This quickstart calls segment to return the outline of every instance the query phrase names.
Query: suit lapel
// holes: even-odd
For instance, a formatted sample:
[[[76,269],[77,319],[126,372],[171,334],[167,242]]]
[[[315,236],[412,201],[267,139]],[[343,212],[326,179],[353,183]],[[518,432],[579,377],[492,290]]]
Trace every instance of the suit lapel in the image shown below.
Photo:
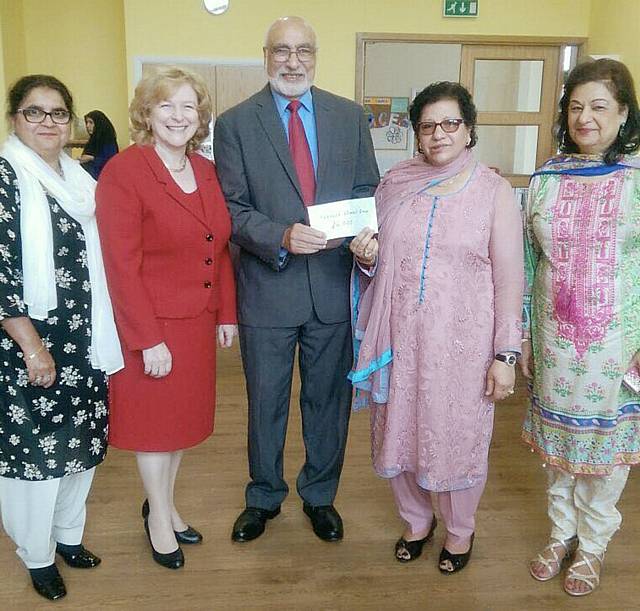
[[[303,196],[294,165],[290,153],[285,131],[273,98],[269,85],[266,85],[257,98],[257,117],[286,172],[302,200]]]
[[[321,201],[321,196],[323,183],[330,160],[331,151],[333,150],[333,142],[334,126],[332,123],[332,109],[329,103],[321,91],[314,87],[312,90],[318,147],[318,166],[316,182],[316,197],[317,201]]]
[[[181,208],[193,216],[201,223],[208,227],[208,219],[204,218],[202,210],[198,206],[196,210],[184,204],[184,193],[170,175],[169,171],[151,146],[140,146],[142,153],[157,181],[162,187],[170,198],[176,202]],[[205,183],[205,178],[197,163],[192,164],[197,185],[200,190],[200,196],[203,202],[202,208],[206,208],[204,204],[203,190],[210,188]]]

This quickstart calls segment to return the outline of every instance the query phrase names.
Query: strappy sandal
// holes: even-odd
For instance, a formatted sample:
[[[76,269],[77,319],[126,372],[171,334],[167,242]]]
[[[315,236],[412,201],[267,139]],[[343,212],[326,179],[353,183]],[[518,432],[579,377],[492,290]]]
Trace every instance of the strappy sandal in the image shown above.
[[[395,543],[395,557],[397,561],[404,563],[412,561],[418,558],[421,554],[424,546],[433,536],[437,523],[436,518],[434,514],[430,529],[426,536],[420,540],[408,541],[402,537]]]
[[[592,593],[598,587],[604,559],[604,553],[600,554],[596,554],[586,553],[579,549],[576,557],[581,559],[575,562],[568,568],[568,572],[565,578],[564,587],[565,592],[572,596],[584,596]],[[567,580],[581,581],[587,584],[588,590],[577,592],[567,588]],[[577,571],[580,567],[586,567],[589,572],[585,574]],[[592,562],[596,559],[599,564],[597,573]]]
[[[578,544],[578,538],[575,536],[571,538],[563,541],[552,539],[548,545],[539,553],[536,558],[530,561],[529,566],[529,570],[532,577],[537,580],[543,582],[547,581],[557,576],[560,572],[565,562],[574,554]],[[543,576],[538,575],[534,572],[533,567],[534,562],[543,565],[547,574]],[[563,549],[564,553],[560,556],[558,547]]]

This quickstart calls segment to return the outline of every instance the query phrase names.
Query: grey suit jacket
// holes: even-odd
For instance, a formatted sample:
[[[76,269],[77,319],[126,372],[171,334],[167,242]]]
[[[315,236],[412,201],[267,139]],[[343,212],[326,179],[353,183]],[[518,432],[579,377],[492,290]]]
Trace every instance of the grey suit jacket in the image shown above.
[[[344,246],[310,255],[290,255],[285,265],[279,268],[280,245],[285,229],[295,222],[307,223],[307,216],[294,166],[289,151],[287,138],[268,84],[263,90],[217,117],[214,135],[214,150],[217,169],[233,222],[232,240],[241,247],[237,277],[239,320],[241,324],[264,327],[280,327],[299,326],[308,320],[314,307],[320,320],[328,324],[346,321],[349,317],[349,280],[352,263],[351,252]],[[380,180],[367,121],[362,108],[353,102],[314,87],[312,92],[318,139],[318,159],[316,204],[343,199],[371,196]]]

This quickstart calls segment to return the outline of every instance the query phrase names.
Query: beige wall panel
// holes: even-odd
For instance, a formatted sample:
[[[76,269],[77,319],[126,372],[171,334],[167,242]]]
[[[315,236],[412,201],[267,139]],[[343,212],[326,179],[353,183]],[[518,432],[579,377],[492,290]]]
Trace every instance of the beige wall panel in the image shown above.
[[[219,115],[226,110],[251,96],[263,87],[267,81],[265,70],[262,66],[254,65],[220,65],[215,68],[217,77],[215,94],[216,95],[215,116]]]

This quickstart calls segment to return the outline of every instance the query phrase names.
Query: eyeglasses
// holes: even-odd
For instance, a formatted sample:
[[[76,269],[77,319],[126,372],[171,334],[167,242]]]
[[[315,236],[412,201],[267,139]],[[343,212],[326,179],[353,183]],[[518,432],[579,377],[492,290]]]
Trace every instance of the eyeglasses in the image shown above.
[[[278,47],[269,49],[274,61],[281,63],[288,61],[291,55],[295,54],[300,62],[305,63],[310,61],[315,57],[316,49],[311,47],[299,47],[294,49],[287,47]]]
[[[460,125],[464,123],[464,119],[460,118],[452,118],[450,119],[446,119],[440,122],[432,122],[428,121],[419,123],[418,128],[419,135],[433,135],[438,125],[446,133],[453,133],[457,131]]]
[[[53,123],[62,125],[70,123],[71,117],[71,113],[65,109],[55,109],[50,112],[47,112],[37,107],[27,107],[29,108],[19,109],[15,112],[21,112],[26,121],[30,123],[42,123],[48,115],[50,117]]]

